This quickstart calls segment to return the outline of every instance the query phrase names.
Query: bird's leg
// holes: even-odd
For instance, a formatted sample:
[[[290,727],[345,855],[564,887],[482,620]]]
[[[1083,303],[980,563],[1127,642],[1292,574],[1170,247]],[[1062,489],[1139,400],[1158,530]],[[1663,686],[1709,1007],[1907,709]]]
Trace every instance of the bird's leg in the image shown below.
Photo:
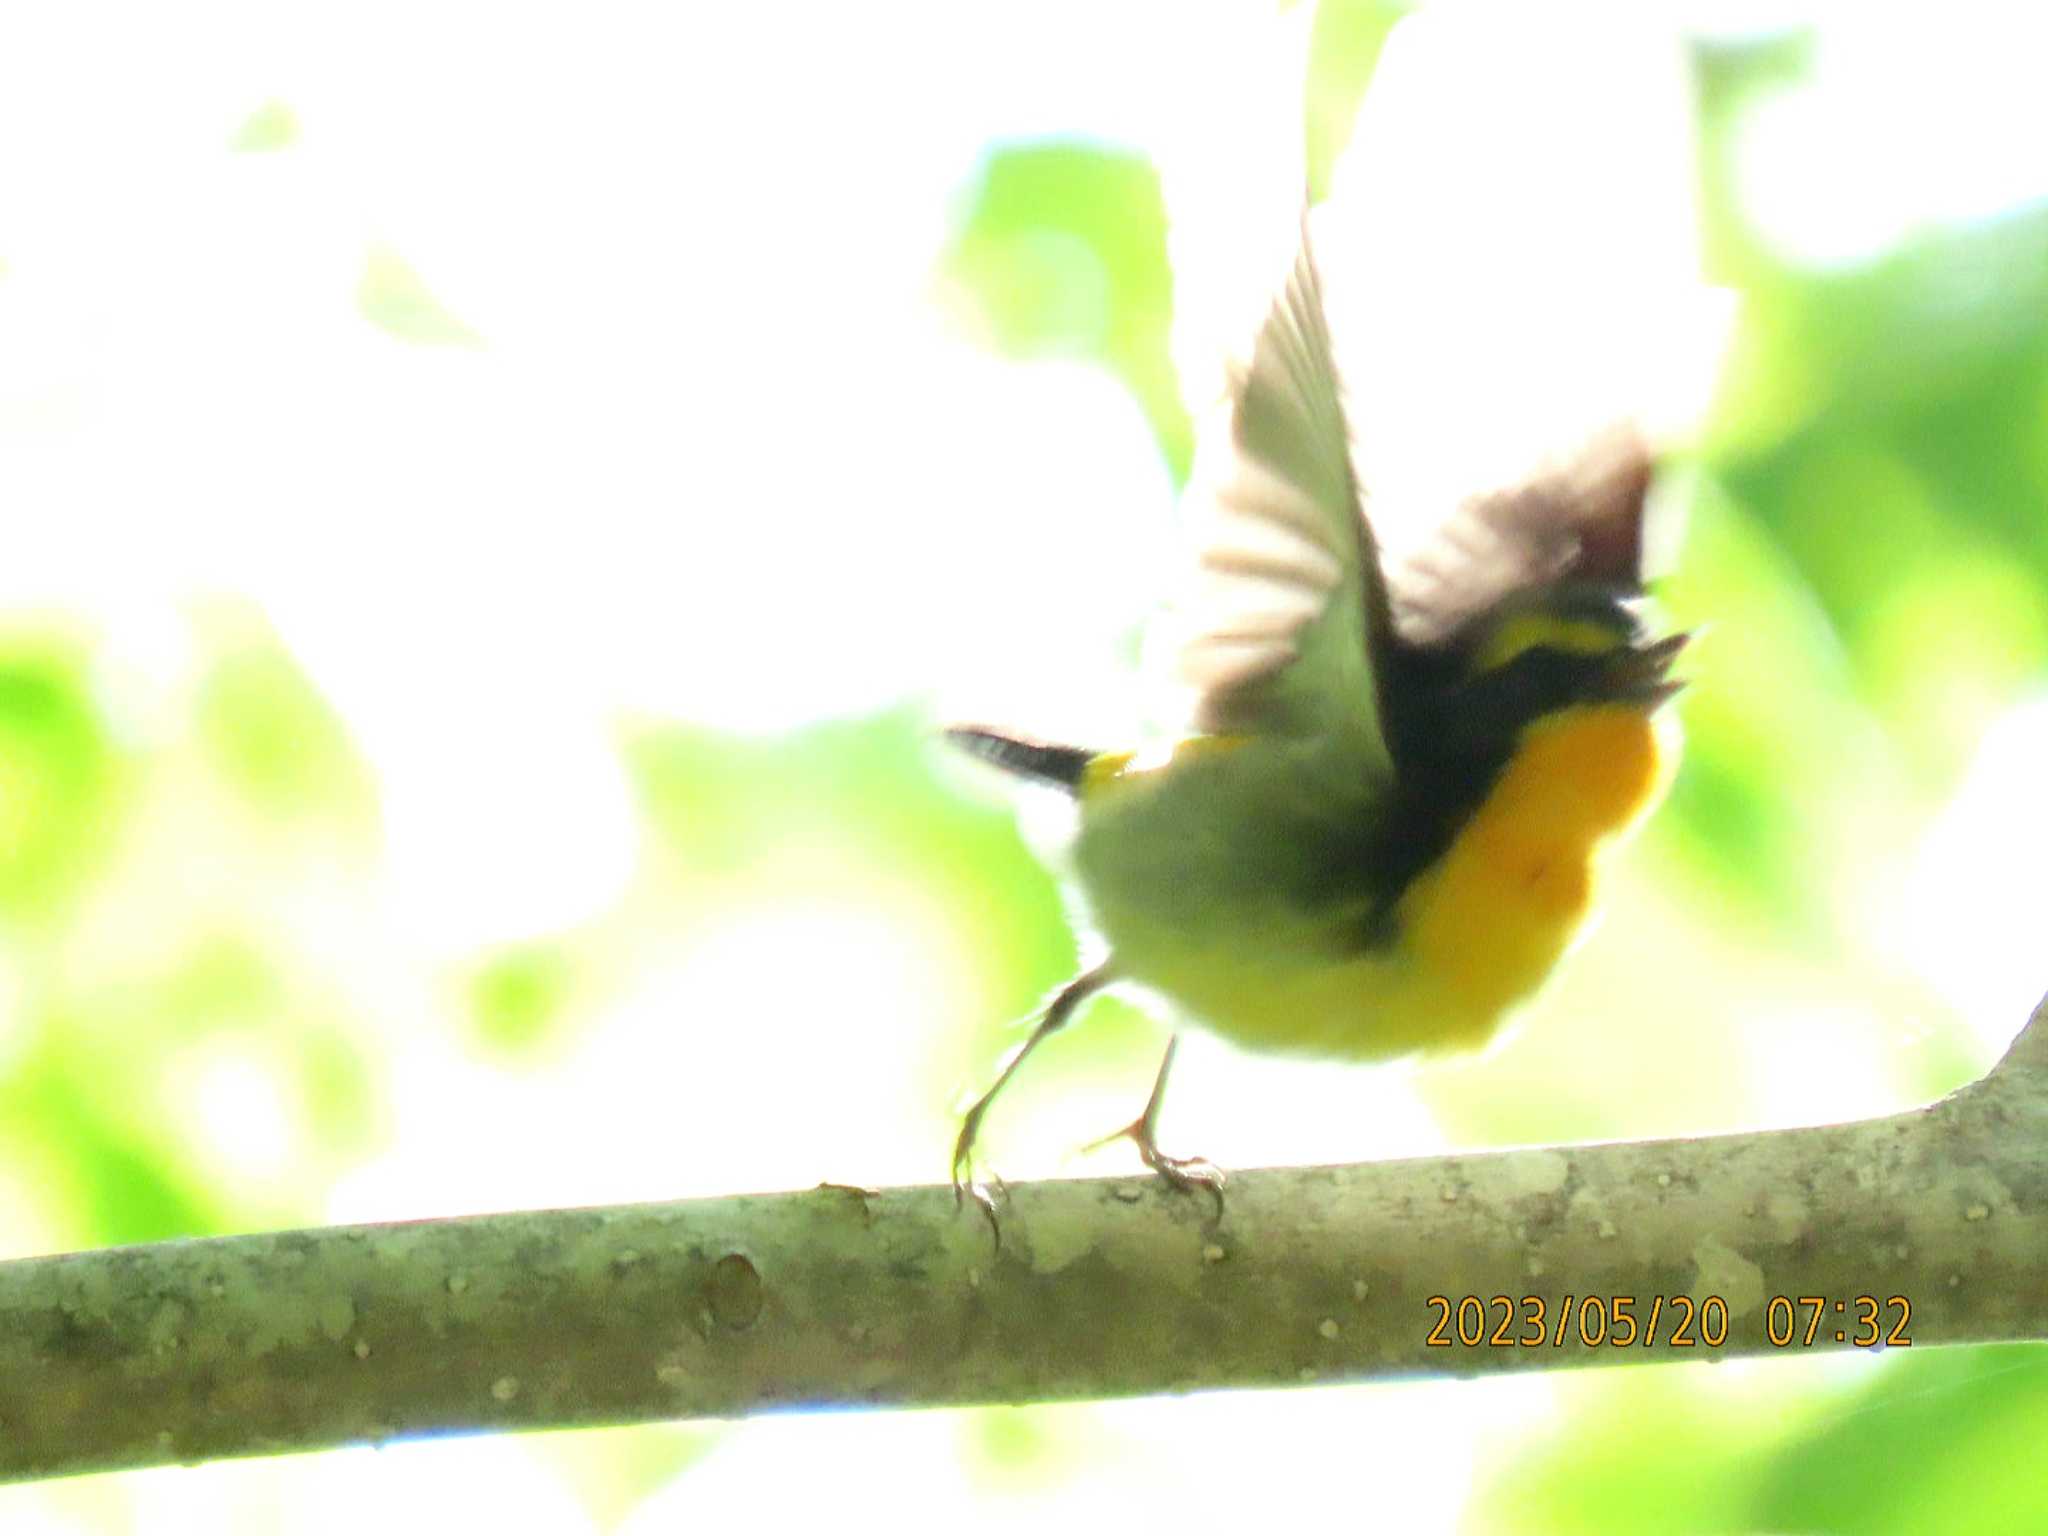
[[[1119,1139],[1132,1140],[1145,1164],[1176,1190],[1187,1193],[1199,1188],[1207,1190],[1216,1201],[1216,1217],[1220,1220],[1223,1209],[1224,1172],[1202,1157],[1175,1158],[1160,1151],[1156,1136],[1164,1095],[1178,1047],[1178,1035],[1170,1038],[1150,1096],[1141,1115],[1129,1125],[1090,1144],[1088,1151]]]
[[[952,1180],[957,1206],[970,1194],[988,1217],[992,1227],[996,1228],[995,1204],[987,1190],[971,1179],[972,1152],[983,1118],[998,1095],[1041,1041],[1068,1023],[1081,1004],[1115,978],[1109,963],[1105,962],[1070,981],[1053,999],[1031,1034],[1002,1069],[995,1082],[967,1111],[956,1140],[952,1161]]]

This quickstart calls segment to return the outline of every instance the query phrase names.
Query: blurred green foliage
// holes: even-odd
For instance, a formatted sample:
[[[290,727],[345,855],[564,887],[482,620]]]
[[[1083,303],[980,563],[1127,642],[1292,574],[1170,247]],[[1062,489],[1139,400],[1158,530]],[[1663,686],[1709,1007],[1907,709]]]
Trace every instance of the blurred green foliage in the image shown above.
[[[36,1185],[47,1206],[62,1213],[78,1247],[174,1238],[232,1228],[231,1203],[207,1184],[182,1151],[176,1126],[136,1111],[150,1095],[137,1065],[155,1066],[157,1053],[132,1046],[109,1060],[77,1018],[60,1014],[37,1021],[40,1044],[14,1065],[0,1088],[0,1110],[14,1139],[44,1154],[35,1159]]]
[[[1986,226],[1934,235],[1867,270],[1818,277],[1775,269],[1754,253],[1740,269],[1747,315],[1728,394],[1715,461],[1730,493],[1753,514],[1828,619],[1852,669],[1856,695],[1876,711],[1905,760],[1933,793],[1949,788],[1986,724],[2048,667],[2048,464],[2039,448],[2048,379],[2048,214],[2026,212]],[[1798,397],[1774,399],[1747,381],[1777,375],[1801,379]]]
[[[320,817],[361,825],[374,821],[374,792],[368,771],[357,754],[343,722],[264,623],[243,610],[218,607],[205,614],[211,659],[194,702],[199,739],[223,778],[252,805],[282,821]]]
[[[2048,1528],[2048,1478],[2041,1477],[2036,1453],[2048,1428],[2048,1345],[2026,1344],[1920,1353],[1895,1361],[1877,1382],[1771,1447],[1751,1468],[1754,1479],[1747,1513],[1755,1528],[1833,1533],[1997,1533]]]
[[[66,910],[66,901],[107,848],[120,801],[121,767],[113,740],[92,694],[87,660],[75,647],[34,640],[0,648],[0,914],[15,922],[39,920]]]
[[[38,1170],[22,1181],[57,1240],[81,1246],[149,1240],[313,1216],[320,1175],[363,1152],[376,1119],[374,1075],[340,998],[266,906],[281,850],[310,828],[341,829],[339,849],[366,851],[361,834],[375,822],[371,782],[338,718],[265,627],[242,608],[214,606],[192,616],[200,663],[179,731],[168,738],[140,735],[109,718],[97,640],[16,639],[0,649],[0,908],[13,928],[6,948],[16,1049],[0,1072],[0,1114],[13,1164]],[[280,1077],[274,1089],[304,1127],[310,1163],[285,1178],[277,1167],[248,1168],[239,1184],[225,1183],[196,1145],[205,1130],[184,1113],[183,1074],[204,1071],[209,1050],[246,1047]]]
[[[366,254],[356,296],[358,311],[374,326],[399,339],[421,345],[482,346],[482,338],[440,301],[413,267],[389,247],[374,244]]]
[[[1166,222],[1157,173],[1144,157],[1095,144],[1029,142],[990,154],[946,266],[948,274],[971,298],[992,345],[1011,356],[1077,356],[1099,362],[1128,387],[1146,415],[1177,478],[1184,478],[1192,456],[1192,429],[1169,348],[1173,290],[1166,248]]]
[[[745,739],[681,724],[644,727],[630,735],[625,748],[651,834],[652,856],[685,903],[718,904],[736,881],[757,879],[785,859],[797,881],[818,881],[836,865],[864,883],[903,878],[925,892],[984,947],[976,960],[993,1004],[986,1017],[966,1022],[958,1040],[959,1058],[931,1063],[933,1094],[943,1101],[999,1047],[1002,1032],[1072,971],[1075,950],[1057,885],[1020,837],[1015,817],[999,800],[967,792],[968,772],[947,773],[923,712],[908,710],[862,720],[826,722],[772,739]]]
[[[1351,139],[1359,107],[1384,44],[1395,23],[1412,7],[1383,0],[1327,0],[1316,6],[1304,94],[1308,192],[1312,202],[1326,196],[1335,163]]]
[[[549,1042],[562,1020],[574,986],[574,961],[562,947],[531,942],[492,956],[478,968],[468,984],[471,1015],[477,1040],[486,1050],[508,1056],[527,1055]]]
[[[1711,1531],[1810,1532],[1820,1536],[1886,1536],[1921,1532],[1988,1533],[2039,1529],[2048,1514],[2048,1488],[2030,1451],[2048,1425],[2048,1345],[2025,1344],[1935,1351],[1896,1351],[1884,1363],[1816,1387],[1804,1367],[1782,1359],[1749,1366],[1739,1384],[1712,1381],[1713,1367],[1676,1367],[1664,1372],[1607,1371],[1574,1385],[1575,1404],[1549,1441],[1483,1490],[1475,1514],[1501,1536],[1616,1528],[1625,1511],[1628,1531],[1646,1536]]]
[[[287,103],[273,99],[256,108],[238,127],[229,140],[230,148],[238,152],[263,153],[285,148],[298,141],[299,129],[296,115]]]
[[[2013,1343],[1974,1350],[1944,1350],[1900,1360],[1864,1393],[1831,1411],[1825,1409],[1762,1459],[1748,1516],[1760,1530],[1811,1530],[1815,1532],[1955,1532],[1957,1536],[2048,1527],[2048,1484],[2033,1453],[2048,1433],[2048,1345]]]

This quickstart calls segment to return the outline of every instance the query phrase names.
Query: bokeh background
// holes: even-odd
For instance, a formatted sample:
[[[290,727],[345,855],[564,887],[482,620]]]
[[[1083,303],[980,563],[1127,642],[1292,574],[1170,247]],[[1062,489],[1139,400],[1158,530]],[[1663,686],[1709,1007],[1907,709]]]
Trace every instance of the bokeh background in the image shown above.
[[[1983,1070],[2048,983],[2038,874],[2048,856],[2048,121],[2038,20],[2022,8],[1697,7],[1683,16],[1387,5],[889,4],[865,6],[89,5],[13,10],[0,28],[0,1257],[252,1228],[942,1176],[956,1114],[1078,952],[1046,853],[1058,814],[936,754],[929,728],[948,711],[1120,740],[1146,711],[1136,663],[1215,356],[1307,183],[1362,231],[1327,275],[1368,316],[1346,368],[1396,488],[1484,458],[1634,342],[1627,368],[1697,373],[1705,407],[1665,489],[1688,514],[1667,606],[1711,631],[1693,653],[1686,764],[1669,806],[1617,871],[1608,920],[1511,1042],[1476,1061],[1376,1072],[1184,1052],[1167,1141],[1232,1166],[1809,1123],[1920,1103]],[[861,1508],[913,1528],[1271,1521],[1422,1531],[2015,1531],[2047,1522],[2048,1354],[2025,1346],[974,1412],[855,1414],[424,1444],[0,1489],[0,1530],[24,1533],[416,1529],[640,1533],[739,1518],[774,1529]],[[988,1154],[1010,1176],[1132,1166],[1128,1148],[1072,1152],[1134,1112],[1164,1035],[1156,1021],[1112,1003],[1048,1046],[990,1124]],[[1740,297],[1715,374],[1653,323],[1703,277]]]

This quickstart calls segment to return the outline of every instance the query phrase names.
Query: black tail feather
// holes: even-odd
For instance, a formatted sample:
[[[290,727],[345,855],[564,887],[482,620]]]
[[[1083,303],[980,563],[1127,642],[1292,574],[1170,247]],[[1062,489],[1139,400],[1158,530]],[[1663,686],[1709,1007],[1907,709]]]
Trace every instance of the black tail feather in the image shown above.
[[[1010,773],[1055,784],[1075,792],[1088,765],[1098,754],[1088,750],[1033,741],[977,726],[956,726],[945,729],[947,738],[962,749]]]

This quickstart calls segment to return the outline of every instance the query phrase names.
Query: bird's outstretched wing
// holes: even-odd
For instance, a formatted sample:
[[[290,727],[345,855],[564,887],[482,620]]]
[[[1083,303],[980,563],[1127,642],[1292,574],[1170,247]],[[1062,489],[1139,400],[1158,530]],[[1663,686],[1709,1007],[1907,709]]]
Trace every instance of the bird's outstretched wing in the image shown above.
[[[1586,582],[1624,590],[1640,590],[1648,574],[1644,568],[1647,502],[1654,464],[1653,451],[1645,435],[1631,424],[1616,424],[1590,438],[1575,451],[1544,464],[1521,481],[1468,496],[1416,549],[1391,564],[1385,575],[1394,627],[1404,641],[1425,646],[1441,641],[1476,616],[1516,593],[1561,582]]]
[[[1179,627],[1181,677],[1197,691],[1192,723],[1203,732],[1288,736],[1326,745],[1364,780],[1392,778],[1379,664],[1391,639],[1391,618],[1376,546],[1362,510],[1319,280],[1305,230],[1288,282],[1257,333],[1248,364],[1233,372],[1223,407],[1198,440],[1195,470],[1185,503],[1196,542],[1196,572]]]

